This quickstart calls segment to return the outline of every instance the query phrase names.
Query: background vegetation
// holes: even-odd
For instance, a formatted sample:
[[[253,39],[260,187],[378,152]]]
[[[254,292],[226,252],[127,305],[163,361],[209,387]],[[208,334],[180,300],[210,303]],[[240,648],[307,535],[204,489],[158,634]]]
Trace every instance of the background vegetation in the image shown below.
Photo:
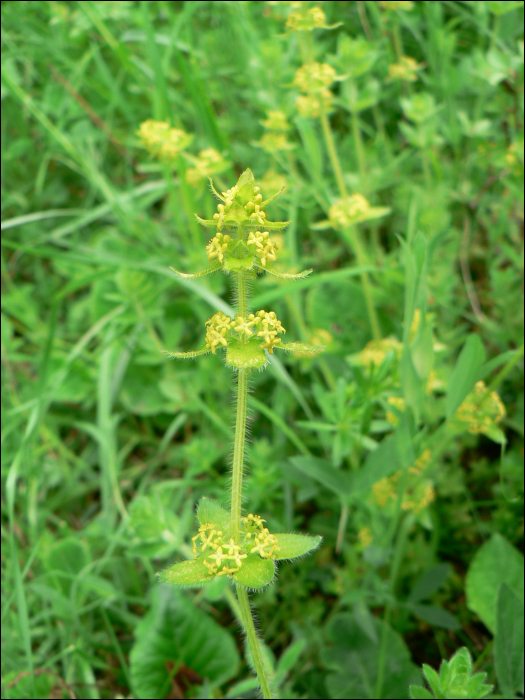
[[[245,491],[248,507],[268,520],[271,531],[294,530],[324,535],[323,547],[304,561],[282,567],[277,584],[253,598],[282,698],[407,698],[409,683],[422,683],[421,664],[435,667],[465,645],[500,697],[523,697],[523,416],[522,313],[523,237],[523,2],[92,2],[2,2],[2,414],[2,539],[2,689],[7,697],[256,697],[225,579],[197,593],[160,588],[154,573],[189,555],[195,504],[203,494],[224,502],[228,487],[232,374],[212,355],[187,364],[167,360],[160,351],[200,348],[206,318],[228,306],[229,279],[221,274],[192,282],[176,278],[169,266],[189,272],[206,267],[206,235],[193,213],[209,218],[216,207],[206,177],[225,190],[250,166],[266,198],[287,183],[285,194],[269,208],[270,219],[293,221],[279,239],[282,270],[315,268],[315,275],[293,284],[266,275],[257,282],[251,308],[274,308],[291,338],[327,345],[320,359],[286,357],[254,377],[250,466]],[[167,158],[154,157],[142,147],[136,130],[147,119],[165,120],[192,137]],[[337,77],[328,94],[303,91],[295,71],[313,60],[331,65]],[[296,32],[299,20],[336,26]]]

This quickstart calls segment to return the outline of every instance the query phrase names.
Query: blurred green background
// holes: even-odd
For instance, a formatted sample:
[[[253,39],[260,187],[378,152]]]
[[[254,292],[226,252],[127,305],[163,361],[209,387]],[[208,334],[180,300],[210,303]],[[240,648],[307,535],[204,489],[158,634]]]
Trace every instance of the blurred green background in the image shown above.
[[[189,555],[196,503],[203,494],[228,504],[232,373],[213,355],[184,363],[166,359],[162,352],[201,347],[205,321],[217,310],[228,311],[230,280],[221,274],[194,281],[177,278],[169,268],[190,272],[206,268],[208,235],[194,219],[216,211],[208,175],[220,191],[232,186],[243,169],[251,168],[265,198],[288,186],[268,210],[269,219],[293,222],[278,238],[280,272],[315,268],[310,278],[292,284],[266,274],[253,282],[252,309],[275,309],[290,339],[327,345],[322,357],[309,359],[281,355],[253,379],[251,439],[245,507],[267,519],[270,530],[321,533],[324,544],[313,556],[282,567],[276,584],[252,597],[273,675],[282,698],[408,698],[408,684],[421,682],[421,664],[435,666],[465,645],[500,697],[523,697],[523,404],[523,2],[92,2],[2,2],[2,610],[2,698],[163,698],[258,697],[225,579],[200,591],[176,591],[159,586],[154,573]],[[169,151],[148,152],[136,131],[148,119],[166,122],[188,135]],[[337,79],[323,91],[309,92],[295,73],[312,61],[331,66]]]

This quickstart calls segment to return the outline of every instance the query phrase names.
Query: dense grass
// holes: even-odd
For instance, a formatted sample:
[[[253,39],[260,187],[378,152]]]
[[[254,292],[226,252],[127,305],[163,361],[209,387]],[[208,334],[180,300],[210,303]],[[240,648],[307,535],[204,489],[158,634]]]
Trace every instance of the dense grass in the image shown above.
[[[282,698],[406,698],[410,683],[421,683],[421,664],[435,666],[465,645],[500,697],[523,697],[523,633],[511,625],[523,615],[523,4],[519,2],[320,2],[330,28],[288,32],[293,2],[2,2],[2,445],[2,577],[2,697],[257,697],[236,618],[235,601],[224,578],[197,592],[160,588],[154,573],[189,555],[197,502],[204,494],[226,504],[229,478],[232,373],[213,355],[179,364],[160,352],[201,347],[205,321],[217,310],[228,311],[230,280],[222,275],[183,281],[168,268],[191,272],[207,267],[207,234],[193,216],[211,217],[216,207],[206,176],[226,190],[248,166],[267,197],[287,184],[287,190],[268,209],[269,219],[292,221],[279,240],[278,270],[315,268],[315,275],[292,284],[266,274],[254,283],[252,308],[274,308],[290,339],[327,345],[324,354],[314,360],[282,355],[252,379],[251,438],[245,506],[267,519],[270,529],[322,534],[324,544],[313,556],[281,568],[276,584],[252,597]],[[301,99],[295,71],[313,60],[333,66],[337,76],[325,117]],[[146,119],[165,120],[194,138],[174,159],[160,159],[145,150],[135,132]],[[373,207],[360,217],[337,223],[337,203],[358,193]],[[215,149],[216,163],[206,161],[205,149]]]

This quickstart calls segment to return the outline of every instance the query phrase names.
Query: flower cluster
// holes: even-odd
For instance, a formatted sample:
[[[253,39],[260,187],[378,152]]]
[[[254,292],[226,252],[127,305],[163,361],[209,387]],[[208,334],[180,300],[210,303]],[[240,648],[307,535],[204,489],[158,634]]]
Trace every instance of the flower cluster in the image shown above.
[[[390,64],[388,68],[389,80],[400,80],[408,82],[415,82],[418,77],[417,72],[423,68],[423,64],[418,64],[416,60],[408,56],[402,56],[398,63]]]
[[[148,151],[163,160],[172,160],[192,142],[193,136],[188,134],[180,129],[172,127],[166,122],[155,121],[150,119],[142,123],[139,129],[136,133],[140,138],[143,145]]]
[[[243,560],[247,558],[249,554],[257,554],[263,559],[275,559],[281,549],[278,545],[278,538],[270,533],[268,529],[263,525],[264,521],[260,516],[251,514],[240,519],[244,529],[241,535],[241,544],[236,544],[232,537],[226,542],[223,531],[214,523],[205,523],[200,526],[198,532],[192,539],[192,551],[194,558],[199,557],[211,576],[231,575],[239,570],[243,564]],[[201,555],[209,550],[208,554],[203,557]]]
[[[259,344],[261,348],[266,348],[271,355],[275,346],[283,341],[277,335],[286,332],[281,323],[274,312],[268,312],[261,310],[254,314],[249,314],[246,319],[242,316],[237,316],[233,319],[222,312],[218,312],[206,322],[207,329],[205,341],[206,346],[214,355],[218,346],[227,346],[229,340],[244,341],[252,337],[262,338],[263,342]]]
[[[258,255],[263,267],[265,267],[267,260],[276,261],[277,257],[276,253],[277,249],[275,244],[271,238],[268,231],[264,232],[257,231],[255,232],[249,232],[247,242],[247,246],[255,246],[255,250]]]
[[[242,560],[248,557],[247,553],[242,553],[240,545],[236,544],[232,537],[228,542],[224,542],[222,530],[217,530],[215,524],[208,523],[199,526],[199,531],[192,539],[193,545],[192,549],[194,557],[198,556],[196,551],[205,552],[209,547],[213,552],[203,558],[202,562],[212,576],[230,575],[238,571],[242,565]],[[200,545],[197,544],[200,539]]]
[[[218,232],[210,241],[206,247],[206,250],[208,258],[211,262],[214,258],[218,258],[219,262],[222,263],[224,259],[224,254],[232,240],[232,239],[229,235]]]
[[[435,500],[435,490],[431,481],[427,479],[422,479],[421,476],[431,457],[430,450],[426,449],[408,470],[405,477],[404,490],[401,502],[401,508],[406,511],[410,511],[417,514],[424,510],[427,506]],[[403,480],[404,470],[399,470],[390,476],[382,478],[373,485],[372,490],[373,498],[378,505],[383,508],[393,508],[398,498],[398,490]]]
[[[263,523],[267,522],[260,517],[251,513],[247,516],[240,519],[244,526],[246,549],[251,554],[258,554],[264,559],[274,559],[276,554],[282,550],[278,545],[278,540],[276,536],[271,534],[268,529],[264,527]]]
[[[186,155],[194,165],[186,170],[186,180],[189,184],[194,185],[213,174],[222,172],[227,169],[229,164],[217,150],[213,148],[208,148],[199,152],[197,157]]]
[[[336,71],[332,66],[326,63],[321,63],[316,62],[304,65],[297,70],[295,76],[293,83],[300,91],[306,94],[314,92],[318,92],[327,88],[336,80]]]
[[[294,31],[311,31],[317,28],[326,28],[326,16],[323,10],[319,7],[315,6],[310,8],[294,11],[288,16],[286,24],[286,29],[291,32]]]
[[[489,393],[485,384],[483,381],[478,381],[475,386],[474,390],[470,393],[459,407],[456,412],[455,418],[459,421],[468,425],[467,431],[474,434],[482,433],[489,435],[497,424],[505,417],[506,413],[505,407],[498,394],[494,391]]]

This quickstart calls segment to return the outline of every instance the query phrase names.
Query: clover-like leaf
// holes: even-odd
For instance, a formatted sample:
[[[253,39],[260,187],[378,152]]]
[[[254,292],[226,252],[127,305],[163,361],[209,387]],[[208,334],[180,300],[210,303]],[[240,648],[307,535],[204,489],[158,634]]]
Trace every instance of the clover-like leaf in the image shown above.
[[[159,580],[167,584],[185,587],[201,587],[214,578],[204,564],[202,558],[196,558],[198,559],[186,560],[177,563],[171,567],[157,574]]]
[[[229,512],[212,499],[206,497],[202,497],[199,502],[197,509],[197,517],[200,525],[209,524],[214,524],[217,530],[222,530],[226,538],[229,534],[230,520],[230,516]]]
[[[322,540],[322,536],[314,536],[290,533],[273,533],[277,539],[278,549],[275,554],[275,560],[291,560],[303,556],[316,549],[320,546]]]
[[[263,588],[268,585],[274,580],[275,574],[275,565],[272,559],[264,559],[255,554],[249,554],[238,571],[232,574],[235,581],[248,588],[255,588],[253,589]]]

